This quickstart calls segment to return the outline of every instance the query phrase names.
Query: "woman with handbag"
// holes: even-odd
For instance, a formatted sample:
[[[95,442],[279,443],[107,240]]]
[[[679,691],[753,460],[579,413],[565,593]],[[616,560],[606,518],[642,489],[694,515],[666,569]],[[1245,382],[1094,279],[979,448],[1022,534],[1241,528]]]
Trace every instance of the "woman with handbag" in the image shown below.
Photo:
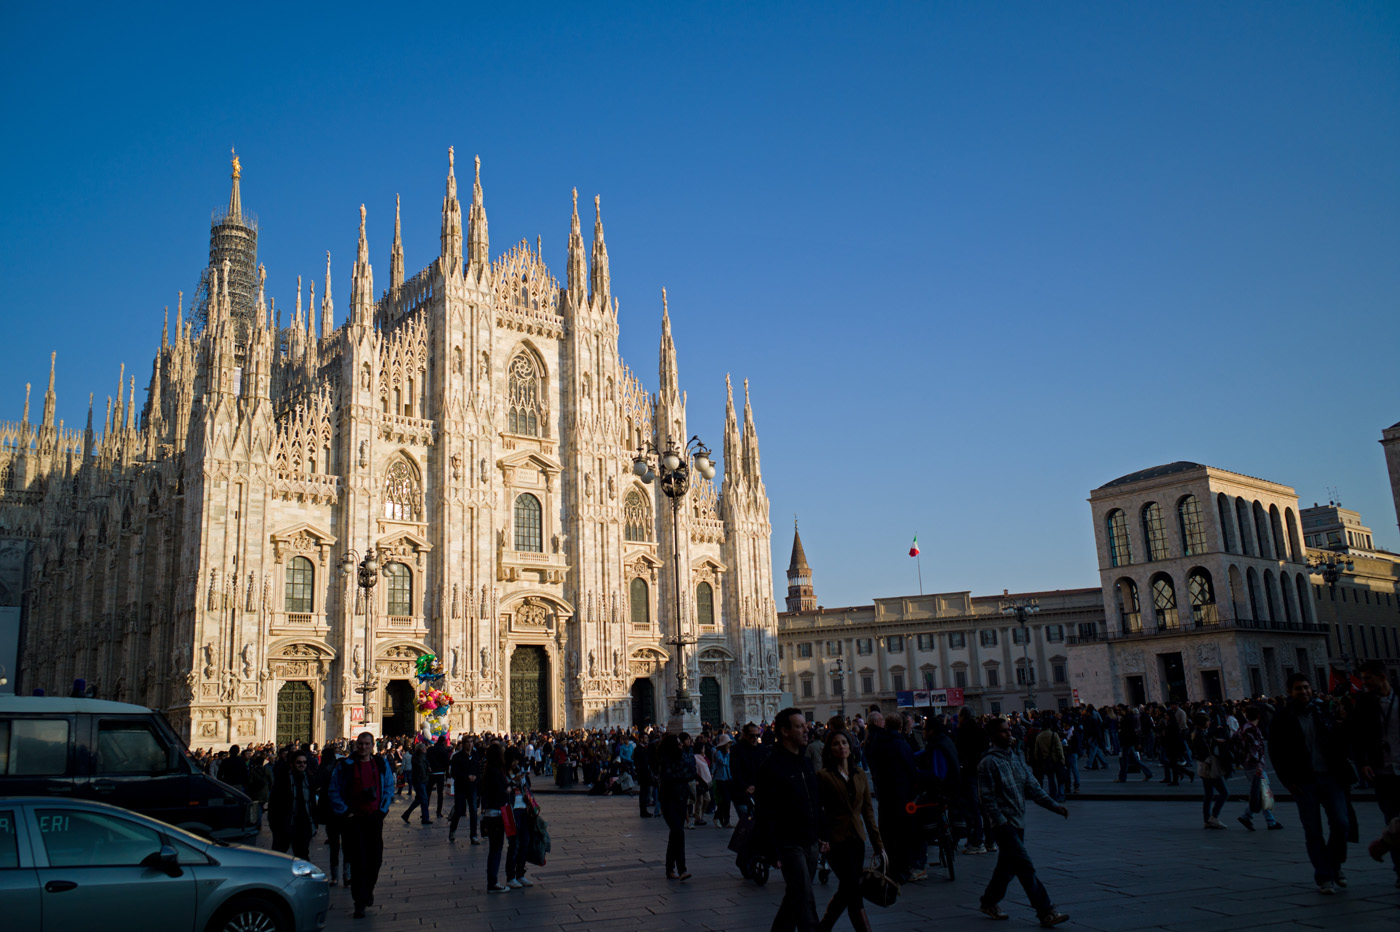
[[[1250,778],[1249,800],[1244,812],[1237,819],[1248,831],[1254,831],[1253,814],[1262,811],[1269,831],[1284,828],[1276,819],[1272,810],[1273,794],[1269,790],[1268,779],[1264,769],[1265,739],[1259,726],[1260,710],[1255,704],[1247,706],[1244,713],[1246,721],[1236,735],[1243,748],[1242,772]]]
[[[506,829],[503,811],[510,808],[509,781],[504,760],[504,749],[499,741],[493,741],[487,749],[481,780],[481,831],[486,835],[489,845],[487,863],[488,893],[507,893],[511,888],[499,882],[498,872],[506,837]]]
[[[690,800],[690,783],[696,779],[694,760],[683,753],[679,737],[668,732],[658,746],[659,775],[658,802],[669,831],[666,855],[666,875],[668,879],[687,880],[692,876],[686,869],[685,838],[686,817]]]
[[[1223,725],[1213,725],[1210,717],[1205,711],[1197,711],[1193,720],[1194,729],[1191,736],[1191,750],[1197,762],[1197,771],[1202,780],[1203,794],[1203,819],[1205,828],[1220,830],[1226,827],[1218,817],[1228,798],[1228,791],[1224,781],[1229,772],[1222,758],[1229,735]]]
[[[504,755],[508,776],[508,795],[514,832],[508,835],[506,862],[507,889],[512,889],[533,886],[533,882],[526,878],[526,856],[530,848],[530,838],[532,814],[528,805],[528,774],[523,766],[524,758],[523,751],[518,747],[511,747]]]
[[[865,910],[860,889],[867,837],[878,857],[883,857],[884,849],[874,815],[869,781],[863,770],[851,764],[852,740],[847,732],[842,730],[829,733],[823,753],[823,766],[817,775],[821,805],[828,821],[830,848],[827,859],[838,880],[838,888],[828,905],[819,926],[821,932],[832,932],[843,911],[848,912],[856,932],[869,932],[871,926]]]

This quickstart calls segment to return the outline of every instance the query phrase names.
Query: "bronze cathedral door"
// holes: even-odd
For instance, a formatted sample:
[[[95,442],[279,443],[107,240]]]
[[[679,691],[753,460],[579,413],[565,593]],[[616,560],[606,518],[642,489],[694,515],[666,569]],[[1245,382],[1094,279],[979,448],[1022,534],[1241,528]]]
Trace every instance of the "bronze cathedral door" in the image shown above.
[[[512,655],[510,666],[510,727],[513,732],[543,731],[549,729],[549,694],[547,674],[548,665],[544,648],[537,646],[519,646]]]

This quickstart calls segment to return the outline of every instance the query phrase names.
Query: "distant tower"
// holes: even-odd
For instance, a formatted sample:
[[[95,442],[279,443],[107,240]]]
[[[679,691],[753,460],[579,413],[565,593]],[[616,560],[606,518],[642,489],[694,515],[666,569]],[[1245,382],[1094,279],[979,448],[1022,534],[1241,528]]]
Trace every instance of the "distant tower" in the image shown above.
[[[214,211],[211,222],[209,265],[201,281],[195,313],[201,327],[206,322],[213,270],[222,270],[225,260],[229,265],[227,288],[233,317],[241,322],[237,332],[238,345],[247,345],[247,324],[254,315],[257,299],[257,220],[242,209],[240,187],[241,165],[235,153],[231,165],[231,193],[227,209]]]
[[[787,571],[788,585],[788,595],[786,599],[787,611],[792,612],[815,611],[817,607],[811,576],[811,569],[808,564],[795,521],[794,526],[794,537],[790,565]]]

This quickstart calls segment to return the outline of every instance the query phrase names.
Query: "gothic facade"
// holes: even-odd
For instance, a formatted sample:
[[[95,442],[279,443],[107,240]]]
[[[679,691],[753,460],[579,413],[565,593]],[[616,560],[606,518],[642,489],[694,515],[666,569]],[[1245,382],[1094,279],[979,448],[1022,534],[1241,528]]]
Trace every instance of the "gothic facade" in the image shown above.
[[[81,676],[96,696],[157,706],[197,746],[297,737],[324,741],[360,729],[361,719],[388,734],[413,731],[414,666],[429,651],[443,662],[454,730],[494,731],[603,726],[664,718],[683,662],[702,717],[729,722],[772,717],[780,700],[768,506],[747,383],[741,416],[729,391],[720,486],[702,479],[678,507],[631,471],[639,447],[686,444],[686,410],[663,292],[659,393],[650,394],[618,355],[619,322],[600,215],[587,253],[575,196],[565,281],[561,286],[527,242],[490,259],[479,159],[465,226],[450,151],[438,258],[406,279],[397,208],[388,287],[375,296],[362,207],[348,318],[335,326],[329,259],[319,302],[298,292],[288,327],[264,292],[265,273],[256,263],[256,223],[242,209],[236,158],[230,204],[212,223],[210,259],[195,303],[163,330],[142,409],[127,373],[102,422],[78,432],[55,422],[52,366],[42,422],[0,424],[0,541],[24,556],[19,687],[63,693]],[[383,564],[367,597],[341,562],[370,548]]]

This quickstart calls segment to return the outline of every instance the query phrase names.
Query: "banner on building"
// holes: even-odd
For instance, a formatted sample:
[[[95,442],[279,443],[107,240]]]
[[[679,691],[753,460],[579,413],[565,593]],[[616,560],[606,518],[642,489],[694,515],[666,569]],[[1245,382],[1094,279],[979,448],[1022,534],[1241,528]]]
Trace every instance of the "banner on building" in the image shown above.
[[[960,687],[943,689],[900,691],[896,693],[896,703],[898,708],[924,708],[959,707],[964,705],[964,690]]]

